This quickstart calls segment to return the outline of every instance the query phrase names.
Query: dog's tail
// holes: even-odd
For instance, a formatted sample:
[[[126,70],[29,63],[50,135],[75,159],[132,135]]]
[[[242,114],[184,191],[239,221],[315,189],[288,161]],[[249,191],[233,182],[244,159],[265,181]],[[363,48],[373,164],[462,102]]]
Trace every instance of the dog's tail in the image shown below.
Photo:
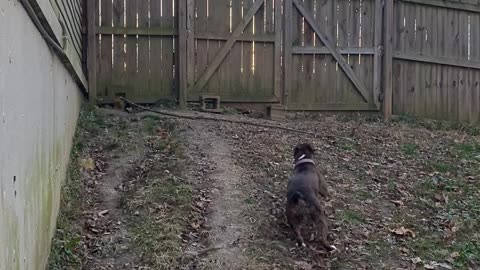
[[[302,192],[298,191],[295,192],[291,194],[288,195],[290,195],[288,199],[294,203],[299,203],[297,202],[302,201],[306,202],[305,196],[304,196]]]

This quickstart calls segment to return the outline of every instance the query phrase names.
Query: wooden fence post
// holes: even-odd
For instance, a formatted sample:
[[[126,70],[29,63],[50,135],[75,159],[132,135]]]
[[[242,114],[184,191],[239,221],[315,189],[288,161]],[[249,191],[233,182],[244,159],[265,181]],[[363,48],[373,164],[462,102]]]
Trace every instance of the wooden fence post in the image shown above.
[[[186,95],[187,89],[187,74],[188,70],[187,61],[187,36],[188,38],[187,29],[187,0],[179,0],[179,19],[179,34],[178,38],[179,42],[179,106],[182,110],[187,108],[187,99]]]
[[[284,0],[284,23],[285,21],[284,28],[284,101],[285,109],[288,109],[289,101],[289,94],[291,90],[292,84],[292,78],[291,74],[292,62],[292,23],[293,1],[291,0]]]
[[[384,15],[385,20],[384,43],[384,97],[383,108],[385,121],[388,122],[391,120],[392,114],[392,109],[393,83],[393,35],[394,11],[394,0],[385,0]]]
[[[187,51],[186,53],[187,57],[186,62],[187,66],[186,70],[187,74],[187,82],[186,89],[188,89],[195,84],[195,49],[194,30],[195,8],[194,4],[194,0],[187,0],[186,7],[186,32],[187,37],[186,46]],[[186,98],[188,98],[188,92],[185,92]]]
[[[96,87],[97,83],[97,70],[96,66],[97,56],[97,41],[96,32],[97,10],[96,5],[99,3],[95,0],[87,1],[87,21],[88,41],[87,58],[88,80],[88,86],[89,100],[92,105],[96,105],[97,101],[97,91]]]

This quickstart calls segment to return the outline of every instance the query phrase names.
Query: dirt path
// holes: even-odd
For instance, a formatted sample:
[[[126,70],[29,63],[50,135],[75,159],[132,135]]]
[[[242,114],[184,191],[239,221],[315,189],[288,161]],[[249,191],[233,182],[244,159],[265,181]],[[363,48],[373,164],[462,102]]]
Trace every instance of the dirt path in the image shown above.
[[[190,122],[191,128],[186,135],[188,145],[192,156],[204,155],[204,159],[211,167],[211,171],[203,181],[208,182],[210,187],[210,194],[211,200],[209,210],[207,214],[205,227],[209,229],[209,233],[206,247],[195,251],[204,253],[200,258],[198,264],[205,269],[241,269],[246,263],[244,252],[239,246],[241,239],[246,238],[246,234],[249,230],[248,225],[244,220],[242,213],[246,210],[243,203],[245,196],[242,192],[241,186],[244,173],[242,168],[236,165],[231,152],[232,148],[226,140],[217,134],[218,125],[213,125],[200,121]]]

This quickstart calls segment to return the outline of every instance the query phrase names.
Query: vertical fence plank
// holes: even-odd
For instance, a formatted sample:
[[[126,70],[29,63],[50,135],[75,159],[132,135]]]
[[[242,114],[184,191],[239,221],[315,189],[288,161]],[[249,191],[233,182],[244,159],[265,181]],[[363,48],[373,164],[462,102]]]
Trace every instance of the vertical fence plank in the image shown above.
[[[285,16],[284,20],[285,22],[285,26],[284,36],[285,34],[284,43],[284,81],[285,87],[284,85],[285,104],[287,110],[288,106],[291,102],[290,94],[292,91],[292,75],[291,77],[292,69],[292,25],[293,21],[292,18],[293,4],[292,0],[284,0],[284,10]]]
[[[383,108],[384,116],[386,122],[390,121],[392,114],[392,86],[393,50],[393,40],[392,36],[393,30],[394,11],[393,13],[394,5],[393,0],[385,0],[384,14],[385,22],[385,38],[384,42],[385,46],[384,51],[384,84],[385,94]]]
[[[326,66],[329,61],[331,62],[330,56],[323,54],[315,54],[315,80],[318,86],[316,90],[315,103],[324,103],[326,99],[327,85],[329,79],[327,76],[327,70]],[[333,1],[320,1],[316,0],[316,21],[318,25],[324,25],[323,29],[330,40],[332,40],[333,37],[330,26],[332,19],[330,11],[332,10]],[[316,42],[315,47],[322,47],[323,45],[317,35],[315,38]]]
[[[352,14],[350,14],[350,4],[349,0],[338,0],[338,36],[337,44],[340,48],[344,47],[348,47],[349,38],[350,30],[350,22]],[[348,92],[352,92],[351,87],[352,84],[342,69],[338,66],[335,68],[337,69],[336,76],[336,86],[334,94],[334,98],[333,103],[339,103],[343,101]],[[345,59],[350,66],[352,64],[348,62],[348,55],[344,55]]]
[[[436,65],[429,65],[430,69],[426,73],[426,86],[425,101],[425,116],[431,118],[435,117],[435,105],[434,103],[436,98],[435,94],[436,88]],[[433,42],[438,39],[436,30],[437,28],[436,23],[434,24],[437,15],[432,12],[433,11],[432,7],[426,7],[425,20],[426,42],[425,40],[424,54],[430,56],[434,56],[434,46]]]
[[[150,37],[146,35],[138,35],[138,70],[137,79],[135,87],[137,89],[137,93],[141,93],[142,98],[146,98],[151,99],[155,95],[153,91],[150,90]],[[150,28],[149,11],[149,2],[144,0],[137,0],[138,24],[138,28],[142,29],[146,29]]]
[[[471,107],[470,118],[472,123],[480,124],[480,70],[474,70],[473,83],[473,99],[472,97],[473,102]],[[472,16],[471,23],[471,32],[473,36],[471,47],[471,59],[475,61],[480,61],[480,34],[474,34],[476,33],[480,33],[480,12]]]
[[[404,100],[405,66],[403,61],[399,60],[392,61],[394,65],[393,72],[393,87],[394,87],[392,95],[394,101],[392,107],[392,112],[395,114],[399,114],[405,112]],[[394,29],[395,30],[394,34],[395,41],[394,46],[394,50],[401,53],[405,52],[406,42],[406,31],[404,23],[405,13],[405,4],[401,2],[397,1],[394,5],[395,20],[394,21],[395,26]],[[385,39],[386,31],[385,27],[382,31],[384,32],[384,41]],[[386,94],[384,88],[384,100]]]
[[[230,78],[231,82],[230,81],[231,92],[235,95],[240,95],[244,90],[242,84],[241,85],[242,79],[242,72],[243,50],[243,42],[237,41],[232,47],[230,51],[230,64],[231,74]],[[232,3],[232,10],[231,27],[232,27],[231,31],[241,22],[242,18],[242,2],[233,0]]]
[[[415,75],[416,77],[415,68],[416,62],[410,61],[406,61],[406,71],[405,80],[406,78],[404,93],[405,109],[405,113],[413,115],[415,110]],[[415,40],[416,30],[415,26],[416,10],[416,5],[410,4],[406,4],[406,15],[405,13],[406,21],[406,33],[407,37],[406,46],[406,52],[415,52]]]
[[[458,85],[459,89],[458,94],[458,103],[457,107],[458,111],[457,113],[458,115],[457,120],[461,122],[468,122],[470,107],[471,103],[470,101],[471,87],[469,84],[469,75],[470,71],[464,68],[459,68],[458,70],[459,74],[458,79]],[[459,31],[458,35],[459,43],[459,53],[458,60],[468,61],[468,13],[464,12],[459,12]]]
[[[337,72],[342,73],[344,72],[338,69],[338,65],[333,55],[330,54],[326,56],[327,60],[328,58],[326,67],[327,71],[327,78],[329,78],[325,89],[326,93],[325,103],[336,103],[336,96],[335,92],[337,91],[337,79],[333,79],[337,77]],[[337,44],[337,21],[338,14],[337,9],[339,0],[332,0],[330,6],[331,10],[329,12],[330,19],[327,23],[327,28],[328,28],[332,38],[332,43],[333,45]]]
[[[230,29],[229,25],[230,17],[229,11],[231,2],[223,0],[209,0],[209,9],[208,28],[207,32],[216,34],[225,39],[225,40],[209,40],[209,64],[210,65],[230,35]],[[223,95],[230,93],[230,87],[231,87],[229,66],[230,60],[230,53],[228,53],[219,65],[207,85],[211,93],[216,93]]]
[[[164,89],[164,84],[163,80],[165,79],[162,72],[165,67],[162,57],[163,41],[163,37],[156,36],[152,36],[150,40],[150,61],[151,65],[150,70],[150,87],[151,91],[157,93],[162,96],[169,95],[171,94],[169,89]],[[150,12],[151,16],[150,25],[151,29],[161,29],[163,20],[161,11],[162,11],[162,0],[150,0]]]
[[[370,36],[370,22],[373,14],[369,8],[369,6],[372,0],[368,0],[364,1],[350,1],[348,12],[348,16],[349,20],[347,22],[348,33],[347,38],[347,47],[372,47],[373,43],[369,42]],[[362,56],[358,54],[350,54],[345,56],[349,64],[353,70],[362,80],[369,90],[368,83],[371,81],[368,74],[370,68],[370,56]],[[354,104],[359,102],[363,98],[359,95],[355,86],[347,79],[344,85],[345,90],[344,97],[341,102]],[[360,45],[360,29],[363,25],[363,43]],[[360,19],[361,15],[363,19]]]
[[[375,52],[374,57],[374,64],[373,71],[374,75],[373,80],[373,89],[374,101],[377,107],[380,108],[380,103],[381,85],[382,81],[381,77],[382,73],[382,66],[381,68],[382,61],[381,52],[382,41],[383,9],[383,0],[375,0],[375,10],[374,14],[375,18],[374,25],[374,48]]]
[[[138,64],[137,59],[137,35],[127,35],[126,40],[126,56],[127,84],[130,86],[131,92],[128,93],[128,97],[137,95],[137,88],[136,90],[138,80],[137,75]],[[137,28],[137,0],[128,0],[126,8],[126,27],[129,29],[133,29]]]
[[[361,24],[358,18],[356,29],[362,28],[362,42],[361,47],[359,42],[357,42],[359,47],[368,48],[372,48],[375,52],[375,0],[364,0],[361,8],[362,16]],[[374,84],[374,79],[375,55],[362,55],[354,58],[354,64],[358,67],[356,72],[359,77],[363,79],[366,86],[369,91],[369,98],[368,102],[373,102],[375,105]],[[362,98],[358,91],[354,90],[353,92],[356,103],[363,102]],[[360,34],[355,39],[360,39]],[[357,8],[355,5],[354,10]]]
[[[90,1],[87,3],[88,33],[88,49],[87,58],[88,80],[88,84],[89,100],[91,105],[96,105],[97,101],[97,93],[96,89],[97,77],[97,49],[98,41],[96,33],[96,28],[98,21],[97,1]]]
[[[124,51],[125,39],[123,35],[114,35],[113,48],[113,58],[112,83],[113,91],[118,92],[124,92],[123,86],[125,86],[126,80],[124,65],[125,65],[125,53]],[[124,28],[124,22],[125,24],[124,15],[125,9],[123,0],[113,0],[113,27],[118,28]],[[110,93],[114,95],[117,93]]]
[[[453,67],[449,66],[448,69],[448,95],[447,120],[451,120],[453,121],[458,120],[458,104],[459,78],[458,67]],[[448,30],[449,36],[448,43],[447,58],[458,59],[459,55],[459,37],[458,39],[459,31],[459,13],[455,10],[447,10],[447,19],[449,23]]]
[[[101,35],[101,58],[99,68],[100,66],[100,78],[97,85],[98,89],[96,90],[102,91],[98,94],[101,95],[103,99],[108,99],[110,95],[108,89],[112,81],[112,35],[108,34],[104,35]],[[107,0],[101,0],[101,18],[100,25],[106,27],[112,27],[112,2]]]
[[[187,32],[187,65],[186,69],[187,75],[187,82],[186,89],[193,86],[195,82],[195,52],[194,25],[195,11],[194,0],[187,0],[187,16],[186,26]],[[184,96],[187,96],[186,90],[185,92]]]
[[[266,74],[264,72],[264,67],[268,66],[265,62],[265,49],[264,42],[253,42],[252,47],[254,48],[252,52],[253,54],[253,62],[254,68],[252,71],[252,86],[256,96],[265,96],[267,87],[266,83],[264,79]],[[264,35],[264,26],[265,18],[266,4],[263,4],[255,15],[252,22],[252,28],[255,36],[261,37],[260,36]],[[257,0],[255,1],[261,1]]]
[[[242,85],[245,93],[249,95],[255,94],[253,86],[254,79],[253,72],[252,68],[254,63],[253,60],[253,42],[243,42],[243,62]],[[243,14],[246,15],[248,11],[254,3],[254,0],[243,0]],[[250,21],[247,27],[245,28],[244,33],[249,35],[253,35],[253,21]]]
[[[187,89],[187,42],[187,24],[186,26],[187,18],[187,4],[186,0],[178,0],[178,26],[179,36],[178,40],[179,44],[179,50],[177,53],[179,60],[179,66],[175,69],[178,71],[179,83],[179,105],[181,109],[186,109],[187,105],[186,95]]]
[[[414,101],[414,111],[415,115],[424,115],[425,111],[425,86],[424,73],[430,64],[426,64],[417,62],[415,65],[415,78]],[[426,8],[422,5],[417,5],[415,8],[415,18],[416,22],[415,29],[415,45],[414,54],[423,54],[423,48],[425,41],[424,33],[425,33],[423,24],[424,20],[424,16],[423,11]]]
[[[263,62],[263,66],[261,70],[257,75],[259,80],[261,80],[262,84],[263,91],[262,95],[265,97],[271,97],[273,93],[275,97],[275,89],[274,91],[275,80],[274,75],[276,70],[274,65],[275,63],[274,56],[275,58],[275,38],[274,38],[273,42],[261,42],[259,46],[263,47],[263,57],[262,55]],[[274,4],[275,0],[266,0],[264,3],[264,11],[263,20],[260,25],[261,25],[261,32],[263,37],[271,36],[275,36],[274,21]]]
[[[286,100],[281,96],[282,90],[282,66],[281,59],[282,47],[283,21],[282,12],[281,14],[282,6],[282,0],[274,0],[274,29],[275,33],[274,56],[274,93],[281,103],[285,104]]]

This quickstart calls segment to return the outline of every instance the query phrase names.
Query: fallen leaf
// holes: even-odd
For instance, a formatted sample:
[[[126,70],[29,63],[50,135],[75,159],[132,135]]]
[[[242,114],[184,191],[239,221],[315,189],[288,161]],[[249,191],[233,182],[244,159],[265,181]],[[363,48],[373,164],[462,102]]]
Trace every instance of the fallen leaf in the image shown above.
[[[435,269],[435,266],[431,264],[424,264],[424,268],[427,269],[432,270],[430,269]]]
[[[89,171],[93,171],[96,168],[94,160],[91,158],[87,158],[89,159],[81,159],[80,164],[81,162],[81,167],[85,170]]]
[[[412,263],[417,264],[421,263],[422,261],[419,257],[415,257],[417,258],[413,258],[412,261],[411,259]]]
[[[445,263],[436,263],[435,266],[438,266],[444,269],[451,270],[449,269],[453,269],[452,266],[449,265]]]
[[[295,264],[300,269],[305,270],[309,270],[313,268],[312,265],[306,262],[302,261],[296,261]]]
[[[460,256],[459,252],[454,252],[449,255],[451,259],[452,257],[454,259],[459,257]]]
[[[104,211],[100,211],[98,214],[98,216],[103,217],[105,217],[103,216],[109,212],[109,210],[102,210]]]
[[[446,195],[442,193],[443,194],[438,194],[437,192],[434,197],[436,201],[444,203],[448,203],[448,196],[446,196]]]
[[[397,206],[404,206],[404,205],[403,201],[399,200],[391,200],[391,202]]]
[[[394,229],[390,229],[390,232],[394,233],[396,235],[400,236],[404,236],[408,237],[409,236],[413,238],[415,238],[416,235],[415,234],[413,231],[402,226],[402,227]]]
[[[407,248],[403,248],[403,247],[399,249],[404,255],[408,255],[409,254],[409,250]]]
[[[454,252],[450,254],[449,257],[448,259],[447,257],[447,261],[450,263],[454,263],[457,257],[458,258],[460,256],[459,252]]]

